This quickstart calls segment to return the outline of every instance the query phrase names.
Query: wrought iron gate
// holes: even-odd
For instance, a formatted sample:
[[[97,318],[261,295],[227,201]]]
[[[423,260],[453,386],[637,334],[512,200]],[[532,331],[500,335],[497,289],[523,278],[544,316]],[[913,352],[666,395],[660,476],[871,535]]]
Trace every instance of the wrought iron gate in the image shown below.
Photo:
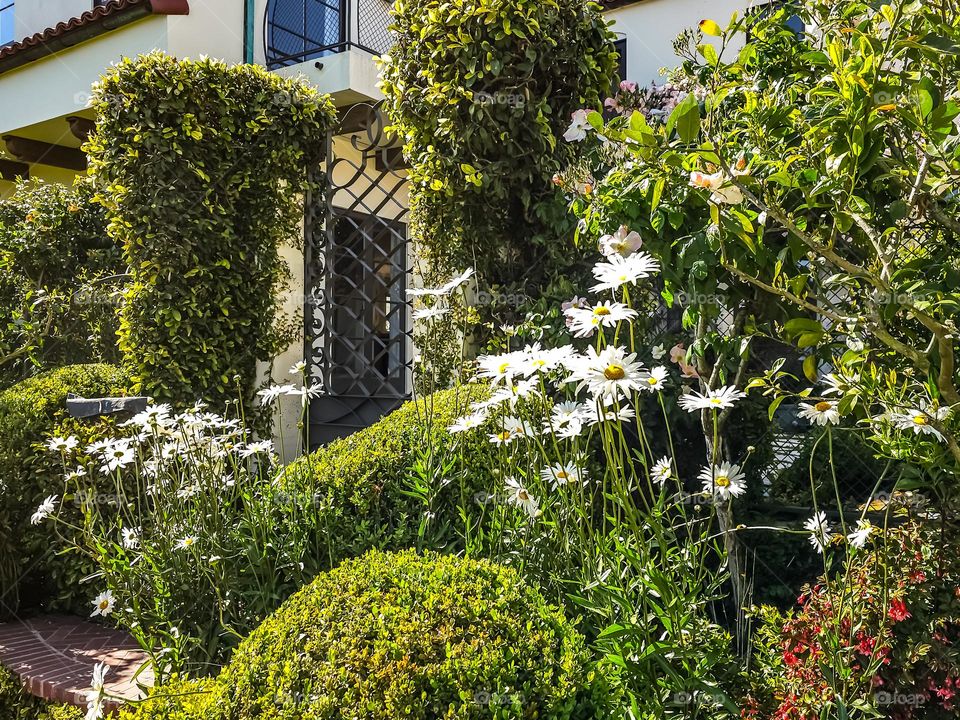
[[[323,386],[323,394],[311,401],[309,438],[312,447],[365,428],[403,403],[410,395],[412,362],[411,309],[405,293],[409,268],[407,226],[406,178],[399,166],[400,153],[393,138],[384,132],[386,120],[379,103],[353,105],[342,114],[339,126],[329,134],[322,172],[324,191],[308,203],[305,221],[306,355],[313,381]]]

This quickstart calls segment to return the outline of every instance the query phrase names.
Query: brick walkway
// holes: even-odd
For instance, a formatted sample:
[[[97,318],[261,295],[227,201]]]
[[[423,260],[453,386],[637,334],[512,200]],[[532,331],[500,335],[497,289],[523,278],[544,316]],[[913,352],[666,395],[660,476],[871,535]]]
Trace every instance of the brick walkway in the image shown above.
[[[50,615],[24,621],[0,624],[0,662],[19,676],[30,693],[50,701],[85,706],[85,695],[90,686],[95,663],[103,662],[110,666],[105,685],[107,694],[128,699],[142,698],[138,685],[151,686],[153,681],[152,669],[146,668],[134,682],[133,677],[148,658],[127,634],[76,617]],[[117,705],[107,702],[108,710]]]

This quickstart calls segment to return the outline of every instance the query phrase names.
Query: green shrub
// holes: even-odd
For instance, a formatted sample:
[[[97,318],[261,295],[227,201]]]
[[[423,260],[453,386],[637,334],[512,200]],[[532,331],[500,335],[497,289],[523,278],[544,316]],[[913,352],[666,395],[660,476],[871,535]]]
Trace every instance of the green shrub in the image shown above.
[[[515,571],[486,562],[407,551],[395,554],[373,551],[321,576],[293,597],[244,641],[217,681],[211,717],[234,720],[259,717],[283,720],[304,718],[429,719],[529,717],[558,719],[584,716],[592,681],[584,640],[558,609],[549,606],[538,592],[525,584]]]
[[[60,548],[50,528],[44,524],[32,525],[29,518],[46,496],[64,494],[64,468],[60,457],[50,452],[43,444],[54,434],[74,431],[83,446],[113,427],[111,421],[78,421],[68,418],[65,401],[69,393],[90,397],[117,396],[125,393],[126,377],[121,370],[107,365],[79,365],[62,368],[28,379],[0,392],[0,570],[2,574],[0,612],[16,612],[20,603],[19,593],[27,590],[31,596],[21,598],[28,605],[43,603],[48,608],[79,609],[87,603],[89,590],[80,586],[80,580],[94,570],[74,555],[64,556],[55,554]],[[66,502],[61,508],[75,523],[80,515],[77,508]]]
[[[290,270],[278,255],[280,245],[299,239],[300,201],[308,166],[319,162],[326,132],[336,117],[332,103],[303,82],[282,78],[255,65],[232,66],[210,59],[180,61],[158,52],[135,59],[125,59],[110,69],[100,83],[93,103],[98,113],[96,129],[86,145],[95,182],[110,219],[109,232],[120,243],[133,274],[122,310],[120,343],[137,389],[159,400],[191,404],[200,396],[213,403],[253,397],[257,361],[273,359],[278,346],[290,343],[289,335],[277,336],[278,288]]]
[[[90,183],[80,182],[73,187],[25,180],[16,186],[10,196],[0,202],[0,315],[6,319],[0,329],[0,387],[6,386],[46,368],[86,362],[115,362],[120,358],[117,340],[116,295],[125,271],[119,248],[108,238],[104,208],[93,201]]]
[[[447,390],[407,403],[372,426],[330,444],[290,465],[283,480],[289,493],[312,494],[327,532],[330,562],[323,569],[373,548],[394,549],[408,547],[420,537],[433,549],[460,544],[455,526],[449,524],[459,517],[458,506],[468,508],[475,503],[477,494],[491,491],[494,485],[481,460],[490,449],[486,435],[479,433],[451,435],[446,428],[467,412],[470,402],[487,396],[488,390],[480,385]],[[446,464],[459,458],[451,467]],[[432,520],[422,528],[424,520]]]
[[[119,715],[119,720],[206,720],[209,716],[209,707],[211,682],[204,680],[173,680],[152,690],[148,698],[139,703],[122,708]]]
[[[0,665],[0,717],[4,720],[83,720],[85,713],[81,708],[77,707],[46,702],[26,692],[22,684],[15,674]]]
[[[598,4],[581,0],[399,0],[394,5],[395,46],[382,59],[381,84],[387,110],[410,165],[411,232],[418,242],[418,271],[429,284],[442,284],[452,272],[474,267],[482,287],[496,297],[520,297],[551,286],[550,295],[566,294],[580,256],[568,243],[575,228],[566,203],[551,179],[574,158],[575,146],[562,140],[575,110],[598,107],[611,88],[617,60],[613,36]],[[416,337],[425,373],[446,383],[452,372],[450,357],[459,357],[459,341],[448,336],[446,324],[417,325]],[[474,331],[483,341],[492,326],[520,322],[524,313],[517,303],[497,301],[474,308]]]

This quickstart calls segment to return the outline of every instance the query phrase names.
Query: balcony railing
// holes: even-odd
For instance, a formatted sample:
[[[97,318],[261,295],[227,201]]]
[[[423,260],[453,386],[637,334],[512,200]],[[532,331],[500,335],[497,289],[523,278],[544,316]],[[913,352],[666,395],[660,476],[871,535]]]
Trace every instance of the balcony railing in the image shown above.
[[[265,17],[264,36],[266,65],[270,70],[293,65],[352,49],[357,49],[377,55],[387,52],[393,43],[389,29],[392,0],[269,0]]]

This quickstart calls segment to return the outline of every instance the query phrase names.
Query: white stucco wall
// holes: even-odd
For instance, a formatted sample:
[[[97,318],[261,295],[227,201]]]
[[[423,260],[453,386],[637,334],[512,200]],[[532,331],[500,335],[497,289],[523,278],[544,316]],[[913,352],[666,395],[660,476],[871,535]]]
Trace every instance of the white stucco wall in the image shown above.
[[[91,85],[96,82],[107,67],[121,58],[168,47],[167,18],[163,16],[149,16],[141,20],[76,46],[67,51],[36,61],[0,75],[0,134],[78,112],[87,106]]]
[[[190,10],[189,15],[179,16],[175,15],[167,16],[166,20],[168,27],[168,52],[178,57],[197,57],[203,55],[233,63],[243,62],[244,24],[244,0],[190,0],[189,4]]]
[[[15,36],[18,40],[27,37],[75,17],[93,8],[93,0],[16,0],[14,11],[14,20]]]
[[[747,0],[647,0],[605,13],[609,20],[613,21],[612,30],[627,41],[627,79],[645,85],[654,81],[663,82],[659,69],[676,67],[679,63],[673,49],[673,42],[684,29],[695,26],[703,19],[710,18],[722,26],[727,25],[735,10],[742,16],[745,9],[758,3]]]

